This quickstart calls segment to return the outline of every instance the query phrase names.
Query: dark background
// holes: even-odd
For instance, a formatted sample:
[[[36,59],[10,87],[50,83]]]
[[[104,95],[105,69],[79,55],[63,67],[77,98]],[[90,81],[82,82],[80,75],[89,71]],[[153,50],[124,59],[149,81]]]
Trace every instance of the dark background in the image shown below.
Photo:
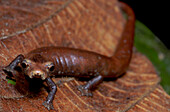
[[[170,48],[170,28],[169,24],[170,18],[169,20],[170,12],[170,6],[168,0],[164,1],[166,0],[119,0],[126,3],[131,6],[135,13],[137,19],[147,26],[164,44],[169,50]]]

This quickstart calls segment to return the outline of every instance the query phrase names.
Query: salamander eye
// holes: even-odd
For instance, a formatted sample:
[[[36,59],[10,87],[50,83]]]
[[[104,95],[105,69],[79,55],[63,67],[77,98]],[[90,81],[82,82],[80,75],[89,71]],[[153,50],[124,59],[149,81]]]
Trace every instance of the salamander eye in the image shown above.
[[[24,60],[21,64],[21,65],[23,68],[27,68],[29,66],[28,62],[30,61]]]
[[[22,63],[21,65],[24,69],[25,67],[26,69],[27,65],[26,63]]]
[[[54,70],[54,66],[52,66],[48,68],[50,69],[48,70],[53,71]]]
[[[51,62],[46,62],[45,66],[46,65],[47,66],[47,70],[51,72],[55,69],[54,64]]]

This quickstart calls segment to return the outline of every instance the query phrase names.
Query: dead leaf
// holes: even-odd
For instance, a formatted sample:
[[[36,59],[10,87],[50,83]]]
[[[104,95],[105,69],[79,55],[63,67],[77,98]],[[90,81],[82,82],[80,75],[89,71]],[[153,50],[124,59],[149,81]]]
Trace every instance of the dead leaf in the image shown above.
[[[154,112],[154,111],[157,112],[155,111],[162,112],[169,112],[170,110],[170,97],[163,89],[160,85],[158,87],[154,89],[154,91],[150,93],[144,98],[136,104],[135,105],[134,107],[127,111],[128,112],[140,111],[145,112],[149,112],[147,111]]]
[[[18,0],[9,1],[7,0],[2,0],[0,3],[0,20],[0,36],[0,64],[1,68],[6,65],[20,53],[26,53],[36,48],[44,46],[62,46],[79,48],[100,53],[104,55],[111,56],[113,53],[120,37],[123,27],[124,20],[118,7],[116,0],[91,0],[87,1],[83,0],[26,0],[22,2]],[[103,111],[107,112],[116,111],[139,111],[156,110],[154,109],[168,111],[170,97],[160,88],[159,83],[160,79],[156,73],[154,68],[150,61],[143,55],[136,52],[133,55],[129,68],[125,75],[113,81],[105,81],[92,93],[94,94],[93,98],[81,96],[79,92],[75,86],[85,83],[74,79],[60,78],[54,80],[57,84],[60,79],[63,83],[59,86],[55,97],[54,104],[55,111],[67,112],[78,111],[88,112]],[[48,94],[43,87],[37,94],[28,95],[19,93],[14,86],[7,84],[5,77],[1,72],[0,75],[0,111],[6,112],[17,111],[34,111],[38,112],[42,111],[46,112],[47,110],[42,104]]]

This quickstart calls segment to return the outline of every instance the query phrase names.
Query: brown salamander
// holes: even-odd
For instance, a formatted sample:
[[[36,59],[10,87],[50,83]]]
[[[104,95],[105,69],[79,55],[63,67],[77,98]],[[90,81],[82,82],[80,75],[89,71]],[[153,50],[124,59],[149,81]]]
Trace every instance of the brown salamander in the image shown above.
[[[24,70],[20,72],[22,72],[30,78],[39,78],[46,82],[48,86],[49,86],[51,90],[48,95],[46,100],[43,104],[48,110],[53,109],[53,104],[52,104],[57,88],[55,84],[51,78],[56,75],[61,76],[65,75],[77,77],[94,77],[84,85],[79,86],[77,90],[81,91],[82,95],[88,96],[92,96],[91,89],[95,87],[101,83],[103,79],[103,78],[112,77],[117,77],[124,73],[127,69],[130,61],[131,60],[133,43],[134,37],[134,29],[135,19],[134,14],[131,8],[125,4],[120,2],[120,6],[123,11],[127,14],[127,21],[125,25],[123,33],[116,50],[113,56],[109,57],[93,52],[77,49],[72,48],[56,47],[44,47],[36,49],[32,51],[25,55],[20,54],[20,55],[15,58],[10,64],[3,69],[4,72],[11,77],[14,72],[16,72],[16,67],[19,66]]]

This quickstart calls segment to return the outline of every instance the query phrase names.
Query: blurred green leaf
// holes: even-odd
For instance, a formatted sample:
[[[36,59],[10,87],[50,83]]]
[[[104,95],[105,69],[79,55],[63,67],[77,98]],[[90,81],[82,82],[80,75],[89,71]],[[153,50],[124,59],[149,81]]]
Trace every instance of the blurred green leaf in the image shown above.
[[[139,52],[140,52],[147,56],[150,60],[152,62],[161,78],[161,84],[167,93],[170,94],[170,52],[158,38],[143,24],[137,20],[136,22],[135,31],[135,46]]]
[[[16,82],[12,80],[8,79],[8,84],[16,85]]]

